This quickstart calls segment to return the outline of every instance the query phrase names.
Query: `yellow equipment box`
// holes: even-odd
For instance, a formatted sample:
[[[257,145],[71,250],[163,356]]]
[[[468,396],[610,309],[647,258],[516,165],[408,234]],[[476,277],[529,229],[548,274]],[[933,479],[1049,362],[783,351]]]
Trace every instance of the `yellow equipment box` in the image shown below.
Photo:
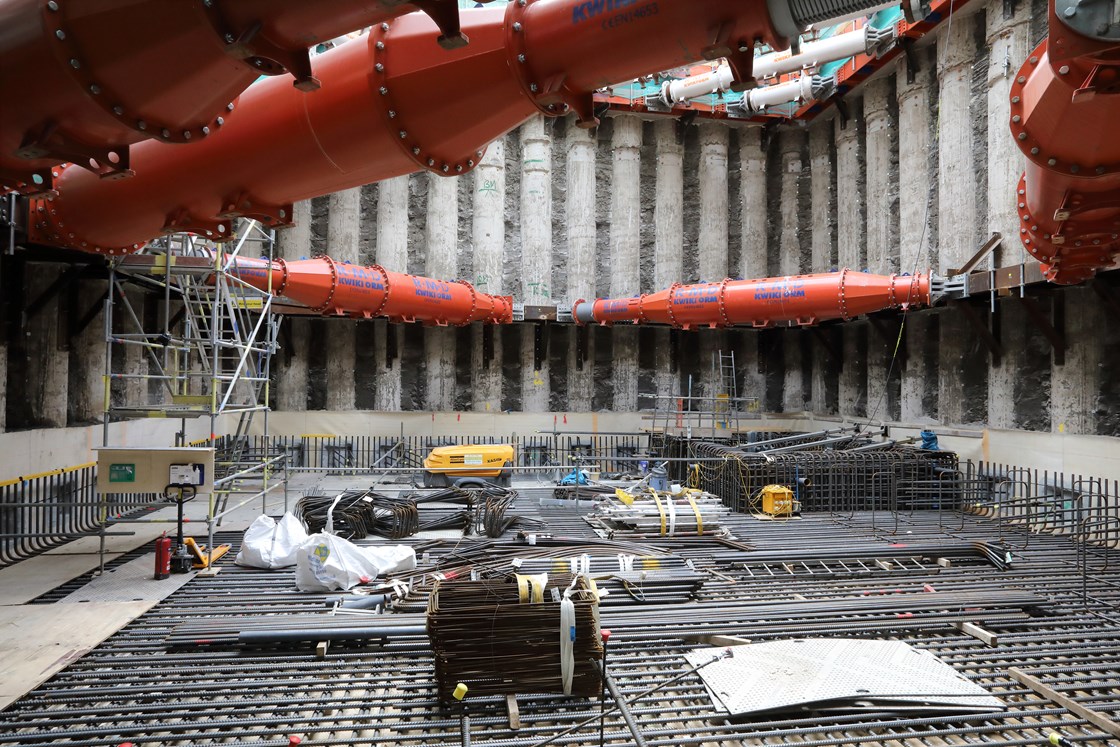
[[[424,487],[443,487],[451,485],[490,482],[509,485],[515,455],[514,446],[506,444],[487,444],[485,445],[467,445],[438,447],[432,450],[424,460]]]
[[[800,513],[800,503],[794,499],[794,492],[785,486],[777,485],[767,485],[761,489],[762,513],[773,517],[792,516]]]

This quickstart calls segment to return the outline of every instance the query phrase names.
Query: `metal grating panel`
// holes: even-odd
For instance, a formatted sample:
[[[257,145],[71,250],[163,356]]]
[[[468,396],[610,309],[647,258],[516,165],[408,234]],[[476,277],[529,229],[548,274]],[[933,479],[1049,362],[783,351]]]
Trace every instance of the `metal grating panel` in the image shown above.
[[[733,656],[706,667],[699,672],[714,700],[732,716],[802,709],[806,707],[849,710],[886,707],[896,711],[985,712],[1003,710],[1003,703],[956,672],[933,655],[902,642],[860,639],[796,639],[730,647]],[[720,649],[705,648],[689,652],[685,658],[695,667],[711,659]]]

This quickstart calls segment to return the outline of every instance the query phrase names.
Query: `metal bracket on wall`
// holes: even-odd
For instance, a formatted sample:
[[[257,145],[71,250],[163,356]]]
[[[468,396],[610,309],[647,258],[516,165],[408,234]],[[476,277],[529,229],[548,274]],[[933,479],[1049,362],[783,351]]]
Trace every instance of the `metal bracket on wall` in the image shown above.
[[[588,358],[590,341],[591,327],[586,325],[581,325],[576,327],[576,369],[580,371],[584,370],[584,365]]]
[[[544,364],[548,357],[549,328],[547,324],[543,323],[538,323],[534,325],[534,370],[539,371],[543,368]]]
[[[831,329],[836,325],[829,325],[828,328],[815,325],[808,328],[813,337],[824,351],[829,362],[836,362],[841,360],[840,352],[830,337],[827,329]]]
[[[386,352],[385,369],[391,369],[393,362],[397,359],[398,345],[398,336],[397,325],[393,324],[386,324]]]
[[[1093,290],[1101,299],[1106,307],[1120,320],[1120,299],[1118,299],[1116,290],[1109,285],[1106,281],[1097,276],[1089,285]]]
[[[1050,342],[1053,352],[1053,362],[1058,365],[1064,364],[1064,360],[1067,344],[1063,334],[1056,329],[1048,315],[1041,309],[1036,299],[1029,296],[1018,296],[1019,300],[1030,319],[1043,335]]]
[[[483,366],[489,368],[495,356],[495,349],[494,336],[497,332],[497,328],[492,325],[484,325],[482,328],[482,350]]]
[[[109,292],[107,288],[104,293],[98,298],[84,314],[79,315],[75,304],[69,304],[68,327],[68,336],[73,337],[82,334],[103,309],[105,301],[109,298]]]
[[[990,315],[991,328],[989,322],[984,320],[974,306],[966,301],[953,301],[952,306],[961,311],[979,336],[991,355],[991,362],[993,366],[999,366],[1003,355],[1003,351],[1000,339],[998,305],[996,313]]]
[[[903,52],[905,58],[906,82],[909,85],[915,83],[917,74],[921,69],[921,64],[916,53],[914,46],[915,40],[911,38],[905,37],[898,40],[899,45]]]

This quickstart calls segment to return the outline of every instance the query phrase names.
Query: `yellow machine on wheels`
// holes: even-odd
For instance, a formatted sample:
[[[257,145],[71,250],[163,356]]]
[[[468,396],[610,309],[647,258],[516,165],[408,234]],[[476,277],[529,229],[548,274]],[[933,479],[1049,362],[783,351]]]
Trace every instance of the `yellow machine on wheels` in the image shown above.
[[[488,444],[484,445],[466,445],[435,447],[424,460],[423,487],[465,487],[495,484],[509,487],[515,456],[514,446],[506,444]]]

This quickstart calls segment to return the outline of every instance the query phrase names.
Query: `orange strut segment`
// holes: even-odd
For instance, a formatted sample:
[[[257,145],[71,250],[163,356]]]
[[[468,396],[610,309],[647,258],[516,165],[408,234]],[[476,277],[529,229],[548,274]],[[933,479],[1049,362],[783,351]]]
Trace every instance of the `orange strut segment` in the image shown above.
[[[573,108],[588,122],[593,91],[602,85],[651,74],[724,49],[745,47],[742,56],[752,55],[755,38],[779,45],[764,1],[730,2],[723,0],[638,0],[609,3],[574,0],[540,0],[463,12],[461,25],[471,44],[458,49],[441,49],[438,26],[424,13],[408,14],[372,28],[369,34],[312,59],[312,72],[322,87],[306,95],[278,77],[256,82],[240,97],[233,117],[187,147],[149,141],[131,148],[131,178],[106,181],[81,168],[57,169],[56,194],[30,201],[29,241],[112,255],[129,254],[160,233],[191,231],[220,241],[230,235],[230,221],[238,217],[256,218],[273,228],[291,223],[291,203],[421,170],[449,176],[467,173],[476,166],[486,145],[520,124],[539,109],[558,116]]]
[[[285,296],[322,314],[365,318],[384,317],[395,322],[420,322],[442,326],[453,325],[463,326],[475,322],[506,324],[513,322],[513,298],[480,293],[467,281],[446,281],[388,271],[379,266],[361,266],[337,262],[326,256],[293,261],[278,260],[271,263],[267,260],[238,257],[233,260],[231,271],[243,281],[263,291]]]
[[[1120,29],[1112,31],[1112,39],[1085,36],[1069,25],[1092,12],[1093,8],[1067,4],[1060,17],[1050,1],[1050,36],[1032,52],[1019,71],[1010,89],[1011,131],[1028,162],[1016,195],[1020,226],[1020,238],[1025,249],[1042,263],[1045,276],[1054,283],[1077,284],[1114,265],[1120,250]]]
[[[30,193],[48,191],[52,186],[51,167],[67,160],[107,178],[126,178],[131,175],[130,145],[153,138],[164,143],[193,144],[211,135],[237,114],[226,107],[260,75],[293,75],[284,84],[313,92],[320,83],[312,76],[308,47],[424,7],[439,19],[446,36],[458,34],[458,11],[453,0],[329,0],[128,0],[0,0],[0,98],[5,112],[0,118],[0,190],[6,187]]]
[[[668,289],[634,298],[600,299],[593,302],[577,302],[573,309],[573,316],[577,323],[597,323],[605,325],[621,322],[665,324],[682,329],[747,325],[761,328],[776,325],[808,325],[836,319],[849,320],[859,315],[881,310],[931,304],[930,274],[883,276],[844,269],[840,272],[748,280],[729,280],[691,285],[675,285]]]

